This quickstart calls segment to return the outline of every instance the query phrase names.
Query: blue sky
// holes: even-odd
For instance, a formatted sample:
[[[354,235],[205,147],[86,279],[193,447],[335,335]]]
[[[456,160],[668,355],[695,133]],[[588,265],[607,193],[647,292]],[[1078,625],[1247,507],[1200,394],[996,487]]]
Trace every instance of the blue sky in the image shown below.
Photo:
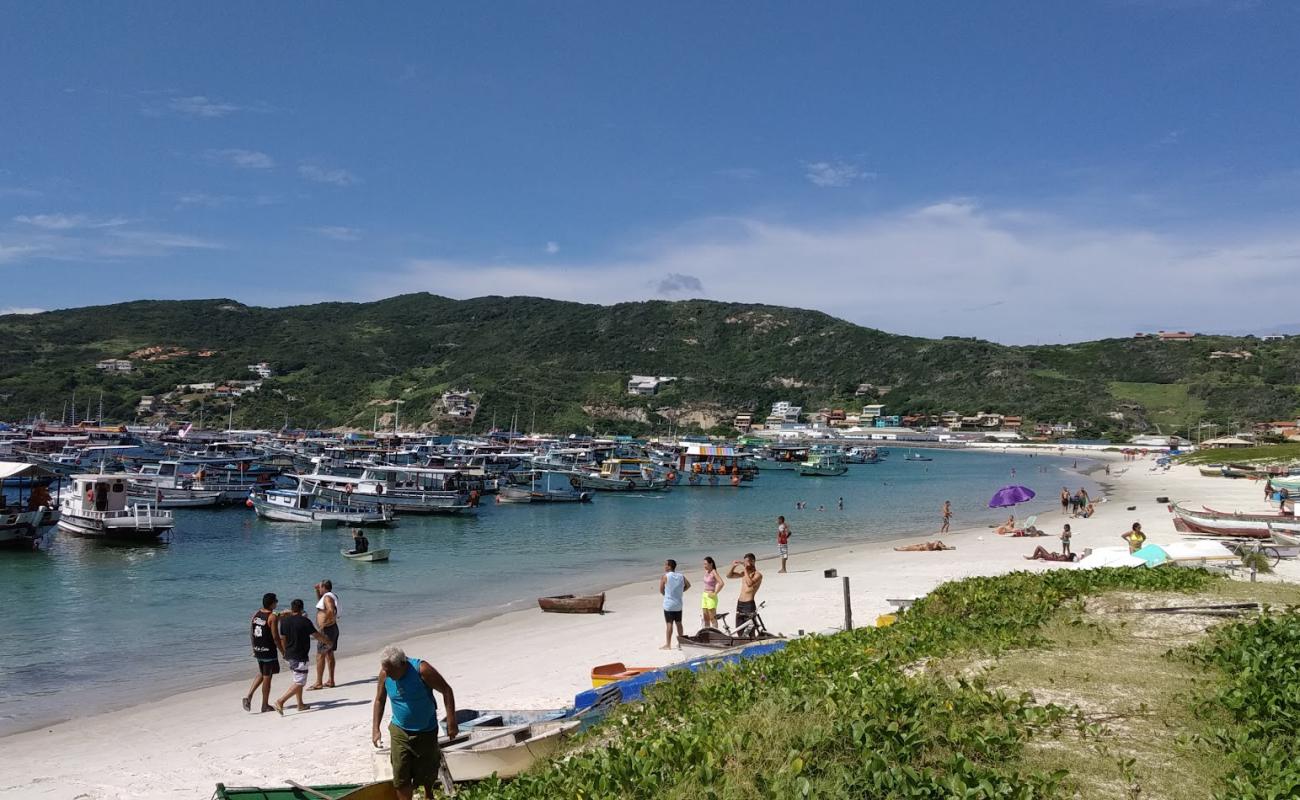
[[[297,4],[24,3],[4,1],[0,12],[0,310],[47,309],[141,298],[231,297],[259,305],[376,298],[414,290],[450,295],[527,294],[587,301],[698,297],[807,306],[886,330],[924,335],[975,335],[1010,342],[1067,341],[1152,329],[1259,330],[1300,320],[1293,297],[1275,290],[1300,275],[1300,4],[1242,0],[1083,0],[1073,3],[701,3]]]

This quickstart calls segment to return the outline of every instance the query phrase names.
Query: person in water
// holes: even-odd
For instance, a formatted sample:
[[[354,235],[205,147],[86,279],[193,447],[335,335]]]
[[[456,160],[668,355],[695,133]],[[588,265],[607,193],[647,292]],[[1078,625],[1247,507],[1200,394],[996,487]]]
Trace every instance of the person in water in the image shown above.
[[[719,594],[725,586],[725,582],[717,570],[716,563],[712,557],[704,557],[704,571],[703,590],[701,604],[703,615],[703,626],[717,628],[717,610],[719,602]]]
[[[353,530],[353,547],[349,554],[360,554],[368,552],[369,548],[369,542],[363,531],[358,528]]]
[[[260,687],[262,696],[261,713],[274,710],[270,703],[272,677],[280,671],[279,659],[284,653],[284,647],[280,634],[275,609],[278,603],[277,596],[273,593],[267,593],[263,595],[261,608],[251,617],[250,633],[253,655],[257,663],[258,672],[242,702],[242,706],[245,711],[251,711],[251,699]]]
[[[659,583],[659,592],[663,597],[663,609],[666,628],[666,643],[661,649],[671,649],[673,628],[676,627],[679,650],[684,631],[682,623],[683,613],[683,593],[690,588],[690,581],[677,571],[677,562],[673,559],[667,559],[664,564],[664,570]]]
[[[455,739],[459,733],[456,721],[456,704],[453,690],[437,670],[427,662],[417,658],[409,658],[401,648],[391,645],[383,649],[372,711],[372,742],[376,748],[381,745],[382,737],[380,728],[386,704],[391,699],[392,713],[388,729],[390,742],[390,757],[396,794],[402,800],[412,800],[416,786],[422,787],[425,797],[434,797],[433,788],[437,782],[441,764],[437,707],[433,692],[437,691],[443,698],[448,739]]]
[[[757,614],[756,595],[760,588],[763,580],[763,575],[756,567],[756,559],[754,553],[746,553],[742,560],[733,561],[727,575],[728,578],[737,578],[741,580],[741,587],[737,602],[735,614],[737,630]]]

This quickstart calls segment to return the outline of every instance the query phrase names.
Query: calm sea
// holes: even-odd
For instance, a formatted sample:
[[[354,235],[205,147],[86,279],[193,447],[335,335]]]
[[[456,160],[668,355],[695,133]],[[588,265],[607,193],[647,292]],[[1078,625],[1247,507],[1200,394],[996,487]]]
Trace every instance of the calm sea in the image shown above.
[[[1030,486],[1040,497],[1017,514],[1055,506],[1061,486],[1097,488],[1073,471],[1085,462],[1053,457],[930,450],[933,462],[904,463],[904,450],[897,447],[884,463],[852,466],[846,477],[805,479],[790,472],[767,471],[745,489],[681,487],[665,494],[599,494],[591,505],[487,506],[475,516],[456,518],[403,517],[398,528],[368,532],[373,547],[394,550],[388,564],[357,564],[343,560],[338,551],[350,544],[350,532],[258,520],[250,509],[177,510],[177,529],[170,544],[150,547],[112,547],[57,532],[43,553],[0,552],[0,642],[0,734],[121,706],[245,674],[249,665],[248,620],[264,592],[276,591],[284,607],[296,596],[313,602],[313,583],[330,577],[341,600],[344,653],[352,654],[403,632],[434,628],[533,603],[538,595],[604,587],[657,575],[666,556],[691,564],[705,554],[727,562],[749,549],[765,555],[774,550],[774,517],[786,514],[796,534],[796,550],[937,530],[940,505],[949,498],[955,510],[954,528],[1001,521],[1006,513],[985,507],[993,492],[1010,482]],[[809,510],[795,512],[795,501],[806,500]]]

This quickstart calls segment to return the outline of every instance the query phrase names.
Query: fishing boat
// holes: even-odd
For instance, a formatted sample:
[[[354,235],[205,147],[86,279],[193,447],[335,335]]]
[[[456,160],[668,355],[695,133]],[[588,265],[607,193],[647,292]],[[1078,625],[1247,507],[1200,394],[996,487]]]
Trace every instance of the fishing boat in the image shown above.
[[[845,475],[848,471],[848,467],[840,453],[830,452],[814,452],[802,463],[796,466],[796,473],[801,476],[824,477]]]
[[[666,479],[656,476],[653,464],[647,460],[638,458],[611,458],[602,462],[599,471],[578,474],[578,479],[582,488],[600,491],[660,491],[669,487]]]
[[[482,780],[495,775],[503,779],[515,777],[539,760],[548,758],[558,752],[566,739],[583,724],[573,719],[533,723],[496,730],[487,727],[472,729],[467,738],[447,744],[441,753],[453,779],[458,782]]]
[[[374,509],[387,508],[398,514],[459,514],[474,509],[466,479],[458,470],[433,468],[384,465],[366,465],[359,476],[326,474],[317,472],[299,476],[304,490],[313,492],[326,500],[347,506]]]
[[[128,505],[127,481],[124,475],[87,474],[72,476],[72,491],[64,494],[60,502],[59,528],[80,536],[127,542],[155,542],[175,526],[172,511],[158,509],[152,502],[137,502]]]
[[[1209,477],[1223,477],[1223,470],[1224,468],[1222,464],[1212,464],[1199,467],[1199,472],[1202,476]]]
[[[567,472],[556,470],[533,470],[512,476],[512,482],[502,486],[497,495],[499,503],[568,502],[591,502],[592,496],[590,492],[580,490],[581,482],[578,477]]]
[[[1222,512],[1206,508],[1196,510],[1177,503],[1172,506],[1172,510],[1187,532],[1201,534],[1232,537],[1267,538],[1274,532],[1295,535],[1300,534],[1300,519],[1291,514],[1235,512]]]
[[[1300,476],[1291,475],[1293,476],[1274,476],[1269,478],[1274,489],[1285,489],[1291,494],[1300,494]]]
[[[168,489],[158,488],[151,492],[140,491],[133,485],[128,486],[128,502],[152,502],[157,508],[210,508],[226,504],[222,492],[190,489]]]
[[[603,664],[592,668],[590,677],[593,688],[598,688],[609,684],[638,676],[656,669],[652,667],[628,667],[622,662],[616,662],[609,664]]]
[[[748,453],[728,445],[717,445],[688,442],[668,463],[673,474],[673,484],[682,483],[682,476],[685,476],[685,486],[717,486],[722,485],[737,486],[742,482],[754,481],[760,471]]]
[[[213,800],[395,800],[398,796],[391,780],[366,784],[340,784],[311,786],[293,785],[269,788],[247,787],[228,787],[221,783],[217,784]]]
[[[46,481],[55,477],[55,473],[40,466],[21,462],[0,461],[0,549],[37,549],[47,532],[58,522],[59,516],[55,501],[50,498]],[[10,506],[2,490],[6,483],[17,488],[17,503]]]
[[[391,508],[384,506],[349,505],[325,499],[305,488],[299,476],[290,476],[299,482],[294,489],[269,489],[250,495],[249,502],[259,517],[273,521],[318,524],[324,522],[333,522],[341,525],[365,527],[370,526],[388,526],[395,523],[395,514]]]
[[[539,606],[544,612],[565,613],[604,613],[605,593],[595,595],[574,595],[570,594],[537,598]]]
[[[241,503],[251,491],[270,487],[277,471],[263,469],[245,459],[229,463],[215,463],[197,460],[166,460],[161,462],[143,464],[138,471],[129,474],[131,493],[147,497],[157,489],[185,491],[215,491],[220,493],[222,503]]]
[[[914,451],[911,451],[904,457],[904,461],[915,462],[928,462],[933,461],[933,458],[922,454],[919,454]]]
[[[341,555],[352,561],[361,562],[384,562],[389,559],[390,549],[384,548],[382,549],[369,550],[360,553],[350,550],[340,550]]]

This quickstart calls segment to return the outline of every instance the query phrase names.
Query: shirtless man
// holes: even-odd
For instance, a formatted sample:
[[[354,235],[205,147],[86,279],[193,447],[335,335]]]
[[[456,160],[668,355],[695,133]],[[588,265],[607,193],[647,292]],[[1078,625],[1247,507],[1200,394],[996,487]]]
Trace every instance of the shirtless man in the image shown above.
[[[763,575],[757,569],[755,565],[755,557],[753,553],[746,553],[742,561],[733,561],[727,575],[728,578],[737,578],[741,580],[741,586],[736,607],[736,626],[738,629],[757,614],[756,594],[761,586]]]
[[[318,642],[316,680],[309,690],[316,690],[335,687],[335,653],[337,649],[339,636],[338,619],[338,600],[332,589],[332,582],[328,578],[314,586],[318,597],[316,620],[317,629],[329,640],[328,644]],[[328,667],[328,681],[322,681]]]

